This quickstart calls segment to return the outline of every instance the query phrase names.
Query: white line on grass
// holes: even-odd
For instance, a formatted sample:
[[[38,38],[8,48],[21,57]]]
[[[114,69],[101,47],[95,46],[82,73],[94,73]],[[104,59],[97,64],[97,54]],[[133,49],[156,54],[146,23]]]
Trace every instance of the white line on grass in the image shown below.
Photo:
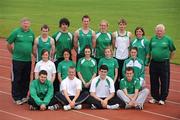
[[[146,110],[142,110],[143,112],[148,113],[155,115],[156,115],[170,119],[176,120],[180,120],[180,118],[178,118],[166,115],[157,113],[155,112],[148,111]]]
[[[5,113],[9,115],[13,116],[24,119],[25,120],[33,120],[30,118],[19,115],[9,112],[2,110],[0,110],[0,112]]]
[[[101,117],[94,115],[83,112],[78,111],[74,110],[71,110],[74,112],[85,115],[89,116],[103,120],[109,120],[109,119]]]

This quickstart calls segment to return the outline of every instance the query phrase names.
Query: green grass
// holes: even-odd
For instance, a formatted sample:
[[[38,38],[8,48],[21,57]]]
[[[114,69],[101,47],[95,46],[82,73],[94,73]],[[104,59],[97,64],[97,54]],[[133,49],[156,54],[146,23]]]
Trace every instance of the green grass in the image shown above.
[[[50,26],[51,30],[50,34],[51,34],[58,30],[58,22],[61,17],[65,17],[69,18],[71,22],[70,31],[74,32],[78,28],[81,26],[81,18],[84,14],[88,14],[91,18],[91,28],[98,31],[98,25],[101,19],[105,19],[109,21],[110,25],[109,30],[114,32],[117,28],[117,22],[120,17],[123,17],[127,19],[128,23],[127,30],[134,32],[135,26],[144,26],[146,33],[146,37],[147,35],[149,39],[154,33],[154,28],[156,24],[161,23],[165,24],[166,28],[167,35],[171,36],[175,43],[176,47],[176,55],[174,61],[172,62],[180,64],[180,36],[178,31],[180,30],[180,0],[109,0],[50,0],[0,0],[0,37],[7,37],[11,31],[19,25],[19,21],[23,16],[29,17],[32,21],[32,28],[36,35],[36,36],[40,33],[39,30],[42,24],[46,23]]]

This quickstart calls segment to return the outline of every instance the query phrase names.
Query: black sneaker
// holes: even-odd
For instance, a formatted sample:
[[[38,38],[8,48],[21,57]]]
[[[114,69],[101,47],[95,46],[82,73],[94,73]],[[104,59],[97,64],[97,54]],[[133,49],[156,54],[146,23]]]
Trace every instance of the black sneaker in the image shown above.
[[[31,105],[29,107],[30,110],[38,110],[38,108]]]
[[[136,106],[135,105],[135,109],[139,110],[143,110],[143,105],[139,104]]]

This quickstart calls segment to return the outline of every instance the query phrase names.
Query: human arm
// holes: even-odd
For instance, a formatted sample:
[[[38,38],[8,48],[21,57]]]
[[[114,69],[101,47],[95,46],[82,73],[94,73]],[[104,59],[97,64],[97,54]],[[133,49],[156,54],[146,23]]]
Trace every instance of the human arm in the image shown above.
[[[51,38],[51,42],[50,40],[51,44],[51,48],[50,55],[51,62],[52,61],[54,60],[55,48],[55,43],[53,38]]]
[[[114,84],[115,83],[117,79],[118,75],[118,68],[115,68],[115,74],[113,82],[114,80]]]
[[[38,40],[39,37],[37,37],[34,41],[33,50],[33,54],[36,59],[37,57],[37,52]]]
[[[73,42],[74,46],[74,48],[77,52],[78,47],[78,43],[79,35],[79,31],[77,31],[79,30],[75,31],[74,36],[74,44]]]
[[[92,46],[95,50],[96,44],[96,35],[94,31],[92,31]]]

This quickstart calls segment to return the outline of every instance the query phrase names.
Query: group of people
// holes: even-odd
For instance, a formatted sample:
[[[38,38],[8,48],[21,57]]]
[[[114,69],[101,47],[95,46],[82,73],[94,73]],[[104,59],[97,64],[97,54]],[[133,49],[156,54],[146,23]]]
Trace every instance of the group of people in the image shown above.
[[[151,95],[153,98],[148,101],[151,103],[159,103],[160,105],[164,105],[169,92],[170,72],[170,61],[173,57],[176,49],[171,38],[165,35],[165,26],[162,24],[158,24],[155,28],[155,36],[153,36],[149,42],[145,36],[145,30],[141,27],[137,27],[134,32],[135,36],[134,39],[132,33],[126,30],[127,22],[125,19],[120,19],[118,22],[119,29],[112,33],[108,31],[108,23],[105,19],[100,22],[100,29],[97,33],[90,28],[90,18],[87,14],[82,17],[82,27],[77,30],[73,34],[67,30],[70,25],[70,21],[66,18],[59,19],[59,25],[60,30],[50,37],[48,33],[50,29],[47,24],[41,27],[41,35],[35,38],[34,34],[30,28],[31,23],[29,19],[25,18],[21,19],[21,26],[13,31],[7,39],[7,47],[12,56],[12,96],[16,104],[20,105],[26,102],[30,105],[30,109],[33,110],[39,109],[44,110],[48,109],[53,110],[58,109],[62,106],[64,110],[77,109],[82,109],[83,102],[89,105],[91,109],[95,109],[108,108],[106,109],[130,108],[143,109],[144,103],[150,91],[146,88],[145,75],[145,66],[149,66]],[[36,59],[34,71],[34,80],[30,81],[32,54]],[[72,53],[73,49],[77,54],[76,60],[72,60]]]

